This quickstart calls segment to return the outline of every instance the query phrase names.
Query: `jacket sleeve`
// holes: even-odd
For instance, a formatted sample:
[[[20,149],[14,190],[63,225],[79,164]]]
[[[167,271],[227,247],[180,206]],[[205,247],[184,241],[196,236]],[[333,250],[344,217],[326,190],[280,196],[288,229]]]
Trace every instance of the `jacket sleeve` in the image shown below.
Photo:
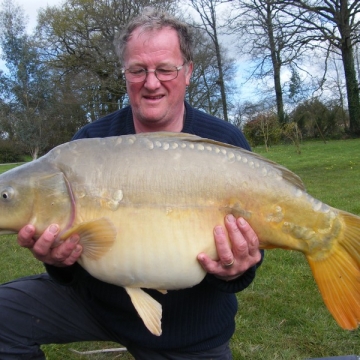
[[[47,272],[52,279],[56,282],[62,285],[70,286],[75,284],[77,281],[78,276],[77,275],[80,269],[80,265],[77,263],[73,264],[73,265],[65,267],[58,267],[46,264],[44,264]]]
[[[264,252],[265,251],[261,250],[261,258],[260,262],[256,265],[250,268],[243,274],[237,278],[233,280],[229,281],[222,280],[218,278],[211,274],[206,274],[205,281],[206,281],[213,286],[217,287],[220,290],[224,292],[233,293],[239,292],[245,289],[251,284],[255,277],[257,268],[261,265],[264,257]]]

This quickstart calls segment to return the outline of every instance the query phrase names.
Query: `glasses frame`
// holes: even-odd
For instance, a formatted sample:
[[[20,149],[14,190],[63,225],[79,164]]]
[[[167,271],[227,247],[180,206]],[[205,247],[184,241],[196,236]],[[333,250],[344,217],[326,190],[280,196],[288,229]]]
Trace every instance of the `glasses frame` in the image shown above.
[[[173,80],[177,78],[178,76],[179,71],[185,66],[186,62],[179,66],[174,66],[174,68],[176,71],[176,75],[174,78],[165,80],[161,80],[159,79],[156,71],[159,69],[149,70],[144,68],[138,67],[141,68],[143,71],[144,69],[144,79],[135,81],[131,81],[127,79],[126,75],[130,69],[131,68],[123,69],[122,68],[122,73],[127,81],[131,83],[140,83],[146,81],[147,75],[150,73],[154,73],[155,77],[161,82],[165,82]]]

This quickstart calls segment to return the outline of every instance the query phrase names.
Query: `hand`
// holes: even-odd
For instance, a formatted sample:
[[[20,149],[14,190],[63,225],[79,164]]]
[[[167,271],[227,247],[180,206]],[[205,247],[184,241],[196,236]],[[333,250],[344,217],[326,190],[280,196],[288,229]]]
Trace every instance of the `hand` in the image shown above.
[[[30,249],[35,258],[47,264],[60,267],[67,266],[74,264],[80,256],[82,251],[82,246],[78,244],[79,242],[79,236],[75,234],[59,245],[55,247],[55,241],[60,230],[58,225],[52,223],[38,239],[34,239],[35,229],[33,225],[27,225],[20,230],[18,234],[17,240],[20,246]]]
[[[216,226],[214,229],[214,238],[219,260],[213,260],[205,253],[198,254],[198,260],[205,271],[221,279],[228,281],[233,280],[240,276],[247,270],[258,263],[261,259],[261,254],[259,250],[259,241],[257,236],[248,223],[242,218],[235,219],[233,215],[230,214],[225,217],[225,226],[228,234],[227,236],[222,226]]]

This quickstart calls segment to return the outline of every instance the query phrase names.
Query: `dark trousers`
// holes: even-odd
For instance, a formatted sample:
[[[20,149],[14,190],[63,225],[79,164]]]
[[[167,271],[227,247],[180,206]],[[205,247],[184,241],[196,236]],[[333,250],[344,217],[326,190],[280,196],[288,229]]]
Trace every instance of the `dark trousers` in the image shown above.
[[[137,347],[120,338],[116,334],[110,333],[106,326],[93,316],[92,312],[81,292],[75,291],[72,287],[62,286],[51,280],[47,274],[43,274],[16,280],[0,286],[0,360],[11,360],[46,359],[39,345],[55,343],[59,344],[80,341],[112,341],[120,343],[127,347],[129,352],[138,360],[182,360],[196,359],[231,360],[231,353],[227,343],[218,348],[204,352],[186,353],[174,351],[155,351]]]

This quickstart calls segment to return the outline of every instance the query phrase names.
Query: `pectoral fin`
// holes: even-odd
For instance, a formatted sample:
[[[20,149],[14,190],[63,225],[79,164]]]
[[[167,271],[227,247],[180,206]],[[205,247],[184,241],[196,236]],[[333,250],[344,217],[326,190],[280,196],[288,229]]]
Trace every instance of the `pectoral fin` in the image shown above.
[[[125,289],[129,295],[134,306],[145,325],[151,333],[157,336],[160,336],[162,332],[161,326],[162,308],[161,304],[160,304],[148,294],[139,288],[133,288],[125,287]]]
[[[112,246],[116,238],[117,233],[114,225],[109,219],[105,218],[101,218],[96,220],[83,223],[73,227],[61,234],[61,239],[64,240],[71,236],[73,234],[78,234],[80,237],[80,243],[83,247],[83,255],[93,260],[96,260],[102,257]]]

